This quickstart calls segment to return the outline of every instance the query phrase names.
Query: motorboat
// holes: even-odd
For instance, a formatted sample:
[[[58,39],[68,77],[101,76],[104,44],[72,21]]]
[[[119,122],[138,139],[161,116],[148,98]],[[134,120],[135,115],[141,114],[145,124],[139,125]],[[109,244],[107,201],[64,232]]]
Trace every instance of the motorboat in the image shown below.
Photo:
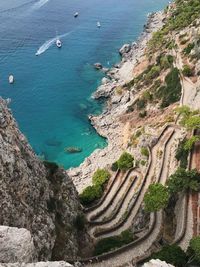
[[[75,12],[74,15],[75,18],[77,18],[79,14],[78,12]]]
[[[62,46],[62,44],[60,40],[58,38],[56,41],[56,46],[59,48],[63,47]]]
[[[13,84],[14,82],[14,76],[13,75],[9,75],[8,79],[10,84]]]
[[[100,28],[101,26],[100,22],[98,20],[97,25],[97,27]]]

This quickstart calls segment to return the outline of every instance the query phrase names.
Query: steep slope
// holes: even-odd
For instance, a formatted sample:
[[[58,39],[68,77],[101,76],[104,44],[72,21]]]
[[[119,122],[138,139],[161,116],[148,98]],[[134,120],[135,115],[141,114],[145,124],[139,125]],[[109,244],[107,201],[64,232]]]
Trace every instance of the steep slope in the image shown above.
[[[0,225],[5,225],[9,226],[22,227],[27,229],[31,232],[36,250],[35,255],[35,260],[42,260],[57,259],[63,259],[68,256],[73,257],[77,256],[79,248],[78,232],[75,226],[74,222],[80,217],[81,211],[76,190],[70,178],[55,164],[46,163],[45,165],[37,158],[26,139],[19,130],[15,122],[5,100],[0,99]]]

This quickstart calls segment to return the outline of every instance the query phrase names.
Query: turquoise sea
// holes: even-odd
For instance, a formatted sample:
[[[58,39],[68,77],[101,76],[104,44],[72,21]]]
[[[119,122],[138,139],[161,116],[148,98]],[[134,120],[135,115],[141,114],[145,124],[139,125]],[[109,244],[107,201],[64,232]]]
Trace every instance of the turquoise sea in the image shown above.
[[[108,0],[104,1],[98,0],[0,0],[0,95],[5,98],[11,98],[12,101],[10,105],[21,130],[27,137],[37,154],[50,161],[54,161],[67,168],[78,165],[96,148],[100,148],[106,146],[106,141],[98,135],[90,125],[87,118],[88,114],[101,112],[103,104],[91,100],[91,94],[99,84],[102,77],[101,73],[94,70],[93,63],[99,62],[108,67],[120,60],[118,50],[124,43],[136,40],[141,32],[149,12],[160,10],[167,4],[168,0]],[[70,146],[82,147],[82,153],[68,154],[64,152],[64,148]],[[55,45],[55,38],[59,34],[63,44],[60,50]],[[8,76],[11,72],[14,76],[16,81],[13,85],[8,84]],[[80,15],[76,19],[72,16],[77,10]],[[99,30],[96,25],[98,20],[102,26]],[[38,56],[34,55],[38,52]]]

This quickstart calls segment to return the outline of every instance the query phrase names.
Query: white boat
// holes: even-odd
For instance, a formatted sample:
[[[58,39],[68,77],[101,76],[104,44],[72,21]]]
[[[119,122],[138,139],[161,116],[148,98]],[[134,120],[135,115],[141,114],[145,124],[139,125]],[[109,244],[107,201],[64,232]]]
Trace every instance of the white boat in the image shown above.
[[[75,18],[78,17],[79,13],[77,12],[75,12],[74,15]]]
[[[97,27],[100,28],[101,26],[100,22],[98,20],[97,25]]]
[[[8,79],[10,84],[13,84],[14,82],[14,76],[13,75],[9,75],[9,78]]]
[[[63,47],[62,46],[62,44],[60,40],[58,38],[56,41],[56,46],[59,48]]]

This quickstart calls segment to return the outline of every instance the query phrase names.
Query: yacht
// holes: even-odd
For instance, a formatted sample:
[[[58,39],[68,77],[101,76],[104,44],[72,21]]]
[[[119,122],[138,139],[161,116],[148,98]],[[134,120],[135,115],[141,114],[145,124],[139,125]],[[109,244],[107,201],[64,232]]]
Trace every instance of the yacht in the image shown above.
[[[13,84],[14,82],[14,76],[13,75],[9,75],[9,78],[8,79],[10,84]]]
[[[56,46],[59,48],[63,47],[62,46],[62,44],[60,40],[58,38],[56,41]]]
[[[100,28],[101,26],[100,22],[98,20],[97,25],[97,27]]]
[[[77,12],[75,12],[74,15],[75,18],[78,17],[79,13]]]

